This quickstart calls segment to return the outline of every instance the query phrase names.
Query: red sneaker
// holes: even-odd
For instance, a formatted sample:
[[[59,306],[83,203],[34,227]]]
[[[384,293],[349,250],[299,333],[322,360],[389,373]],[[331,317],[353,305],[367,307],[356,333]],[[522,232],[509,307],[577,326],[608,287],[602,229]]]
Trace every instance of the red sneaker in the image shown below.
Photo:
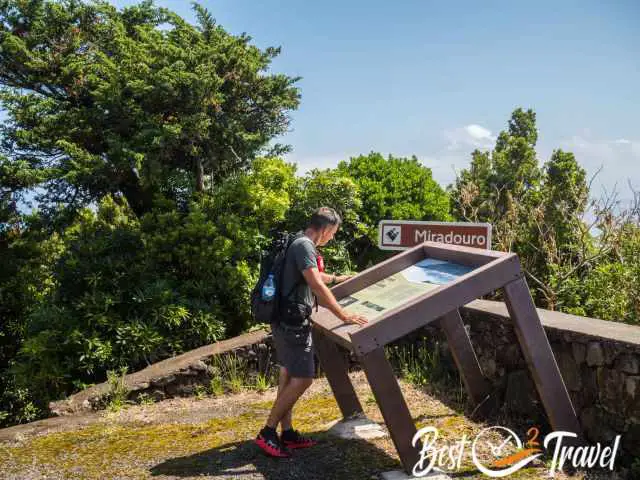
[[[290,449],[302,448],[306,448],[311,447],[317,444],[318,442],[308,437],[303,436],[298,430],[290,429],[282,432],[280,439],[281,443],[286,447]]]
[[[266,432],[263,428],[255,439],[255,442],[264,452],[273,457],[286,458],[291,456],[291,452],[282,444],[278,438],[277,433]]]

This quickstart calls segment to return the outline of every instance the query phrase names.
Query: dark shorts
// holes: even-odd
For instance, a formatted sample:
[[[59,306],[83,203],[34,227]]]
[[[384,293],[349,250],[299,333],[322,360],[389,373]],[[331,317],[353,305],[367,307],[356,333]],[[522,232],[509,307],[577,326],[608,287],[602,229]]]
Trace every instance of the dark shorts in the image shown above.
[[[308,378],[315,376],[314,347],[311,332],[311,325],[298,330],[291,330],[277,324],[272,324],[271,327],[276,351],[277,363],[286,368],[291,377],[301,377]]]

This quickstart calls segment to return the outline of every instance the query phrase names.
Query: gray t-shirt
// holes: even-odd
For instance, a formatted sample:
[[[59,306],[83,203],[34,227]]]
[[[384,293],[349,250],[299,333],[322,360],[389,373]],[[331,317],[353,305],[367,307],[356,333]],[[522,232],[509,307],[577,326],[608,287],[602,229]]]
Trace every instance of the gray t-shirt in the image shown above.
[[[302,274],[304,270],[310,267],[317,267],[317,251],[315,245],[311,239],[305,235],[292,242],[288,249],[284,265],[283,276],[282,294],[290,299],[299,303],[303,303],[312,308],[314,305],[314,300],[312,290],[307,284]],[[297,284],[297,288],[293,287]]]

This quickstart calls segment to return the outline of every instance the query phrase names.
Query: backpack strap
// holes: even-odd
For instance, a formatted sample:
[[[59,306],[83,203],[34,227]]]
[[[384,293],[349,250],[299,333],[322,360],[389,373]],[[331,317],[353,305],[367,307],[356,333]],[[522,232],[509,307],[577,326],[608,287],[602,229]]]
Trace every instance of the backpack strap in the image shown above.
[[[290,295],[298,288],[298,286],[302,284],[304,277],[300,273],[300,278],[295,282],[293,286],[290,290],[288,294],[284,298],[285,300],[289,299]],[[286,262],[286,254],[290,245],[296,240],[303,237],[305,233],[300,233],[295,235],[295,237],[287,246],[285,253],[285,257],[284,261]],[[318,303],[317,296],[313,293],[314,299],[314,305],[317,313],[318,309]],[[284,266],[282,270],[284,272]]]
[[[289,248],[293,243],[295,241],[305,235],[303,233],[299,233],[294,236],[294,238],[289,241],[285,250],[283,262],[283,266],[280,273],[280,285],[282,285],[282,278],[284,273],[286,262],[286,258]],[[298,279],[290,290],[288,294],[283,297],[286,301],[290,296],[297,288],[301,283],[301,279]]]

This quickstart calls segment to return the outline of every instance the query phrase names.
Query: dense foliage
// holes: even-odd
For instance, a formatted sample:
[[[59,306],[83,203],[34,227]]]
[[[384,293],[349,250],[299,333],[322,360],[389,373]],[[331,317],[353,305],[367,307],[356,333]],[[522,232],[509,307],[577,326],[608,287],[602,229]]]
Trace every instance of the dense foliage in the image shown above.
[[[0,421],[30,421],[44,409],[47,401],[104,377],[107,370],[125,366],[134,369],[177,352],[239,332],[248,326],[246,295],[253,278],[255,262],[266,231],[284,218],[289,206],[288,189],[294,185],[294,168],[272,160],[252,162],[259,153],[287,151],[285,147],[270,142],[289,128],[289,112],[298,106],[297,78],[268,71],[273,58],[279,54],[279,48],[260,49],[250,44],[249,35],[233,36],[218,25],[207,10],[194,3],[198,24],[191,25],[175,14],[148,1],[119,10],[104,1],[0,0],[0,102],[7,118],[0,127],[0,255],[3,267],[0,276]],[[19,215],[16,205],[35,192],[39,208],[33,215]]]

